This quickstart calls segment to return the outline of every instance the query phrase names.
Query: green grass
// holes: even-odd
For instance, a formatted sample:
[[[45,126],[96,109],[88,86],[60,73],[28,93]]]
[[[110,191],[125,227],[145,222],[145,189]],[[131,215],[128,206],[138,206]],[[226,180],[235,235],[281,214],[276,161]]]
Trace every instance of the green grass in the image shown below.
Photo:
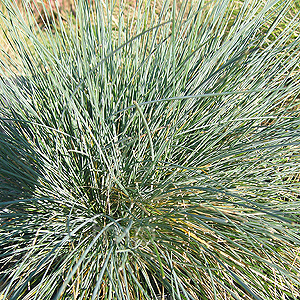
[[[133,19],[124,17],[120,3],[113,10],[113,4],[96,1],[92,10],[87,1],[79,1],[75,18],[67,22],[58,18],[58,26],[41,31],[29,10],[24,20],[12,2],[2,0],[8,14],[1,14],[1,23],[14,52],[10,59],[1,59],[0,154],[0,294],[5,299],[93,299],[155,299],[160,295],[171,295],[173,299],[299,299],[299,245],[299,167],[299,54],[298,17],[290,18],[295,1],[244,1],[237,10],[235,1],[193,2],[191,6],[166,1],[155,6],[153,2],[138,3]],[[17,83],[8,84],[21,68],[24,78]]]

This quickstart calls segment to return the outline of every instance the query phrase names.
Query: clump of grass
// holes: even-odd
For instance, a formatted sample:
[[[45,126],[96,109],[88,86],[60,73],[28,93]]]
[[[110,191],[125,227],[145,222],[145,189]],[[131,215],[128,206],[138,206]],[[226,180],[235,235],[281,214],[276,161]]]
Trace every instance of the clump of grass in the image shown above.
[[[272,40],[268,39],[289,11],[290,1],[269,1],[263,4],[251,0],[243,2],[233,23],[228,26],[234,6],[233,1],[183,2],[179,10],[175,2],[164,1],[158,14],[154,3],[138,3],[133,21],[124,18],[121,2],[119,13],[114,13],[114,5],[96,1],[93,6],[86,1],[76,3],[76,24],[71,20],[67,23],[58,17],[58,27],[42,31],[36,26],[29,6],[25,19],[11,1],[3,1],[9,14],[1,16],[20,66],[8,57],[2,60],[1,95],[0,170],[1,230],[0,243],[1,292],[4,299],[155,299],[166,295],[175,299],[299,299],[299,142],[299,38],[294,34],[300,24],[295,16]],[[23,80],[11,79],[22,66]]]

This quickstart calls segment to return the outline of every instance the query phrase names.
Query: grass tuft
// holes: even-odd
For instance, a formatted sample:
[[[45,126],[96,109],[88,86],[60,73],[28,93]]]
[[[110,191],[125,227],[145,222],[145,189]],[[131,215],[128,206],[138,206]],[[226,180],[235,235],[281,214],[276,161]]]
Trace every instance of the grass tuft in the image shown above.
[[[61,18],[59,11],[45,14],[43,30],[38,25],[33,10],[24,0],[22,13],[13,1],[2,0],[6,13],[1,13],[2,29],[14,55],[5,52],[1,57],[0,82],[0,294],[3,299],[41,300],[76,299],[202,299],[299,299],[300,251],[299,150],[299,20],[293,1],[262,1],[246,0],[240,3],[228,0],[198,1],[178,3],[165,0],[161,3],[138,1],[130,18],[124,14],[125,3],[77,1],[75,17]]]

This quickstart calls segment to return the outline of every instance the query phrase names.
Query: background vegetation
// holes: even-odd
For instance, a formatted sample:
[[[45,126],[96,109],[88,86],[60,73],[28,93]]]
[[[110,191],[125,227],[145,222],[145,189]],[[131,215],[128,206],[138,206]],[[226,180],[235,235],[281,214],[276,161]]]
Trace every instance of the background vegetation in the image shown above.
[[[23,2],[21,10],[14,2],[2,0],[3,10],[1,17],[4,43],[1,61],[0,154],[0,246],[1,294],[3,299],[151,299],[167,296],[178,299],[299,299],[299,82],[299,3],[294,1],[237,1],[139,2],[132,9],[124,3],[78,1],[73,14],[63,15],[57,10],[39,15],[27,2]]]

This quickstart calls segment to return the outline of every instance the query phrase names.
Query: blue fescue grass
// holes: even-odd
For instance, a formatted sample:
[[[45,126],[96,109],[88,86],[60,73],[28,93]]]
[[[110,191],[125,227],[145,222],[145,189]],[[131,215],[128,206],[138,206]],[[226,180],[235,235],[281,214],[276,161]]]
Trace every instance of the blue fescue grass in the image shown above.
[[[3,28],[15,52],[16,59],[2,59],[1,99],[0,168],[1,232],[0,241],[1,293],[5,299],[157,299],[165,294],[175,299],[298,299],[299,295],[299,98],[299,43],[297,18],[285,20],[293,1],[244,1],[232,23],[233,1],[221,1],[182,3],[163,1],[157,14],[155,2],[138,2],[132,20],[124,16],[121,4],[116,14],[113,3],[79,1],[76,5],[76,18],[65,21],[56,15],[56,25],[45,24],[46,31],[38,28],[29,6],[24,2],[25,18],[11,2],[3,0],[7,13],[2,15]],[[286,25],[275,37],[269,38],[284,21]],[[22,70],[23,77],[11,81],[17,70]]]

